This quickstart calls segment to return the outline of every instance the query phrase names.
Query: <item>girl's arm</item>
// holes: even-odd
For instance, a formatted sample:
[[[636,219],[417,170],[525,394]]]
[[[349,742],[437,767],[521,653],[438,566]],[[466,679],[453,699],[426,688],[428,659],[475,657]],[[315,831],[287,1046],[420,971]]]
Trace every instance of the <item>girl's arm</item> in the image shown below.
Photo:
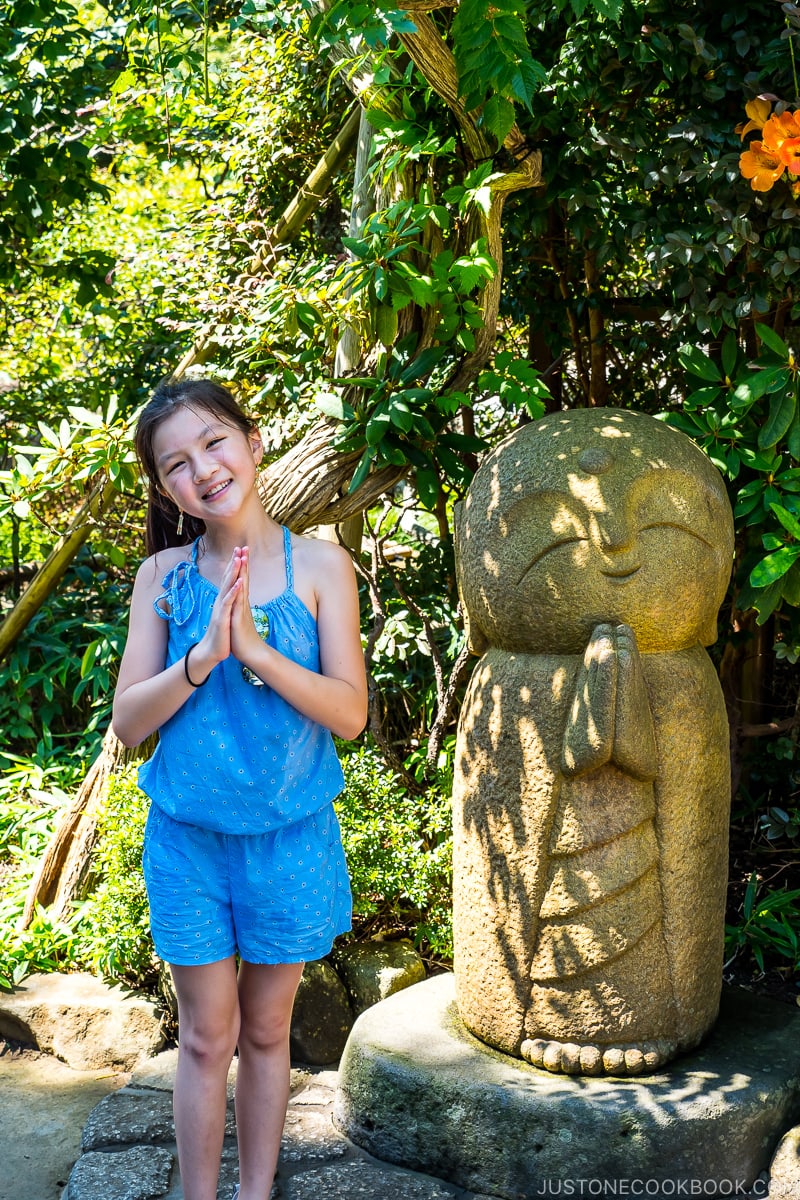
[[[195,689],[187,679],[184,657],[165,669],[169,624],[155,613],[153,603],[163,592],[161,581],[166,560],[165,554],[157,566],[155,556],[144,562],[137,573],[131,604],[128,636],[120,667],[113,706],[112,727],[117,737],[129,748],[138,745],[163,725],[185,702]],[[201,684],[217,663],[230,654],[230,615],[234,600],[241,587],[235,566],[231,563],[223,579],[207,632],[192,651],[188,669],[194,684]]]
[[[235,656],[300,712],[345,739],[355,738],[365,726],[367,713],[367,684],[360,630],[358,595],[354,569],[347,552],[332,542],[309,540],[305,543],[317,602],[316,616],[320,643],[320,674],[290,660],[262,640],[255,629],[249,604],[249,576],[246,550],[242,557],[242,589],[234,605],[231,629],[231,648]]]

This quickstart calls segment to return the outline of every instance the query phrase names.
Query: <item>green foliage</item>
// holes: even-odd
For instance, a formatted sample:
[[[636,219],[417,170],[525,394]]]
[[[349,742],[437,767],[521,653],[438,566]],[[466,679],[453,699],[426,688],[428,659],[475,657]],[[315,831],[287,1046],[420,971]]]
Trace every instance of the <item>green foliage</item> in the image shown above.
[[[789,811],[777,806],[772,806],[760,817],[759,827],[769,841],[773,842],[785,839],[789,841],[797,841],[800,836],[800,807],[794,807]]]
[[[13,275],[19,256],[28,252],[33,241],[70,205],[92,191],[103,191],[92,159],[97,147],[95,114],[97,103],[109,91],[119,67],[121,46],[113,24],[94,26],[84,19],[88,6],[81,11],[68,0],[5,0],[0,5],[0,87],[4,105],[0,121],[0,275]]]
[[[378,596],[374,597],[373,628],[366,631],[372,647],[367,668],[381,698],[385,744],[395,750],[413,782],[423,787],[428,775],[426,761],[428,734],[436,716],[438,700],[434,664],[434,651],[445,665],[454,661],[463,642],[463,629],[456,613],[453,550],[452,543],[419,526],[428,514],[418,511],[409,531],[404,529],[396,512],[388,504],[385,511],[373,518],[376,537],[392,541],[409,554],[410,569],[399,569],[385,560],[376,582]],[[446,751],[453,741],[449,734],[440,771],[447,771]]]
[[[143,841],[149,801],[136,784],[136,766],[131,766],[116,774],[110,782],[107,799],[98,822],[98,836],[91,866],[94,888],[78,910],[80,940],[76,954],[90,969],[108,978],[123,979],[136,986],[151,983],[155,969],[154,953],[149,928],[149,908],[141,865]]]
[[[737,809],[747,821],[776,851],[789,849],[790,856],[800,841],[800,759],[797,746],[791,737],[778,736],[766,739],[756,752],[751,753],[747,767],[746,778],[737,797]]]
[[[750,877],[744,899],[741,924],[726,926],[726,954],[732,957],[744,949],[752,956],[762,973],[765,969],[765,965],[785,960],[785,965],[796,971],[800,966],[800,889],[760,890],[758,876],[754,871]]]
[[[110,782],[107,801],[98,822],[98,840],[91,864],[93,891],[67,918],[59,919],[39,905],[32,921],[24,932],[17,927],[32,873],[52,835],[59,812],[69,797],[51,781],[47,790],[32,785],[55,779],[74,786],[74,779],[52,764],[46,771],[18,758],[14,771],[4,776],[0,797],[0,876],[6,875],[0,907],[0,987],[7,989],[19,984],[28,973],[88,968],[108,978],[123,979],[137,987],[153,983],[154,958],[148,923],[149,912],[141,868],[142,839],[149,801],[136,787],[134,766],[120,773]]]
[[[686,397],[680,411],[670,412],[665,419],[697,440],[729,482],[738,536],[736,607],[756,609],[761,624],[782,604],[796,609],[800,604],[800,465],[800,414],[798,410],[798,371],[793,350],[766,325],[755,323],[760,346],[758,356],[750,359],[741,351],[733,332],[727,334],[717,355],[709,355],[694,345],[682,346],[679,358],[686,371],[702,385]]]
[[[409,796],[375,751],[365,746],[344,758],[345,788],[336,805],[353,886],[355,932],[407,931],[419,948],[446,959],[452,958],[451,895],[451,842],[449,797],[433,787],[422,796]]]
[[[108,415],[71,406],[66,409],[72,420],[62,417],[57,430],[42,421],[38,421],[38,439],[33,445],[17,445],[14,467],[0,473],[0,518],[10,513],[23,520],[28,518],[39,502],[63,491],[64,487],[86,482],[99,472],[103,472],[122,490],[135,490],[138,478],[131,440],[131,428],[127,422],[115,420],[115,407],[113,403]]]
[[[24,757],[1,754],[0,759],[0,909],[0,989],[8,990],[19,984],[30,971],[52,971],[68,967],[72,960],[76,942],[76,932],[72,921],[56,921],[45,909],[38,908],[27,930],[21,931],[17,928],[32,873],[53,832],[57,815],[68,799],[66,789],[76,785],[77,775],[74,766],[66,768],[51,762],[46,766]]]
[[[459,94],[467,111],[480,109],[480,121],[491,133],[499,146],[515,121],[515,104],[520,103],[530,110],[537,89],[546,79],[546,70],[530,53],[527,36],[527,5],[521,0],[462,0],[453,22],[454,55],[459,79]]]
[[[110,715],[112,682],[124,641],[128,588],[92,560],[91,552],[85,549],[70,571],[64,585],[47,600],[0,666],[0,751],[11,755],[30,754],[42,761],[50,759],[84,761],[98,751]]]
[[[38,906],[30,925],[23,931],[14,930],[14,922],[21,912],[21,905],[15,905],[6,898],[0,905],[0,989],[8,991],[18,986],[31,972],[46,973],[67,970],[74,964],[78,936],[72,921],[55,919],[46,909]]]

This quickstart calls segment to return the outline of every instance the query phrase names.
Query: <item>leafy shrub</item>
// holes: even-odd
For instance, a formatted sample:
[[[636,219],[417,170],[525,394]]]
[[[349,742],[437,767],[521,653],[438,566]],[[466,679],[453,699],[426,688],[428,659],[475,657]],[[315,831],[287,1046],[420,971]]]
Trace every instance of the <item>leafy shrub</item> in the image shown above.
[[[110,781],[107,800],[98,823],[98,837],[91,867],[96,883],[94,890],[79,908],[80,934],[79,958],[92,970],[110,978],[121,978],[137,986],[150,981],[156,967],[149,929],[149,908],[141,866],[144,831],[149,804],[148,799],[136,784],[136,767],[132,765],[117,773]]]
[[[452,958],[452,846],[449,797],[432,787],[421,796],[408,795],[374,748],[362,747],[344,758],[345,789],[336,803],[354,894],[354,929],[357,936],[385,930],[408,932],[418,947],[446,960]]]
[[[784,965],[795,972],[800,966],[800,889],[769,889],[760,893],[758,876],[755,871],[750,875],[744,899],[741,922],[725,927],[725,946],[729,961],[741,950],[747,950],[752,956],[762,973],[777,961],[784,960]]]
[[[55,920],[44,908],[38,908],[28,928],[22,932],[18,927],[32,873],[53,832],[58,812],[67,800],[67,791],[76,781],[75,768],[52,763],[44,767],[32,760],[0,754],[0,938],[0,989],[7,990],[20,983],[31,970],[45,972],[63,969],[73,961],[77,934],[74,920]]]
[[[10,755],[31,753],[42,762],[54,757],[89,759],[98,751],[110,714],[114,673],[124,643],[129,585],[113,580],[106,572],[93,570],[88,549],[84,551],[80,560],[72,567],[63,584],[41,607],[0,667],[0,750]]]
[[[68,969],[74,962],[78,934],[73,921],[56,919],[45,909],[39,906],[30,925],[24,931],[16,930],[15,921],[21,912],[24,894],[23,890],[19,904],[5,899],[0,907],[0,990],[12,990],[31,972],[47,973]]]

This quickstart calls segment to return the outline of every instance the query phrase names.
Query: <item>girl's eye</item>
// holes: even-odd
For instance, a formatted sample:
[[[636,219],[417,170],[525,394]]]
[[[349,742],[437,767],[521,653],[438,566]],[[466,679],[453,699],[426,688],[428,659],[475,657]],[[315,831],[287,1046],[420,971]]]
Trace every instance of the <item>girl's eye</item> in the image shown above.
[[[167,476],[171,475],[177,468],[183,465],[183,460],[179,460],[171,465],[166,472]]]
[[[211,440],[208,444],[208,448],[211,448],[222,442],[225,439],[222,437],[218,437]]]

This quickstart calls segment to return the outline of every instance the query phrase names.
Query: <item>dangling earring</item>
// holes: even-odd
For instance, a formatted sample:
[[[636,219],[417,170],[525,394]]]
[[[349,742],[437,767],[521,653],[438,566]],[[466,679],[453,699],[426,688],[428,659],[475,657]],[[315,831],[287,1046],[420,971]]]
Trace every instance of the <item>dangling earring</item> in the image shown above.
[[[179,510],[179,515],[177,523],[177,527],[176,532],[178,537],[181,537],[183,532],[184,516],[183,510]]]

